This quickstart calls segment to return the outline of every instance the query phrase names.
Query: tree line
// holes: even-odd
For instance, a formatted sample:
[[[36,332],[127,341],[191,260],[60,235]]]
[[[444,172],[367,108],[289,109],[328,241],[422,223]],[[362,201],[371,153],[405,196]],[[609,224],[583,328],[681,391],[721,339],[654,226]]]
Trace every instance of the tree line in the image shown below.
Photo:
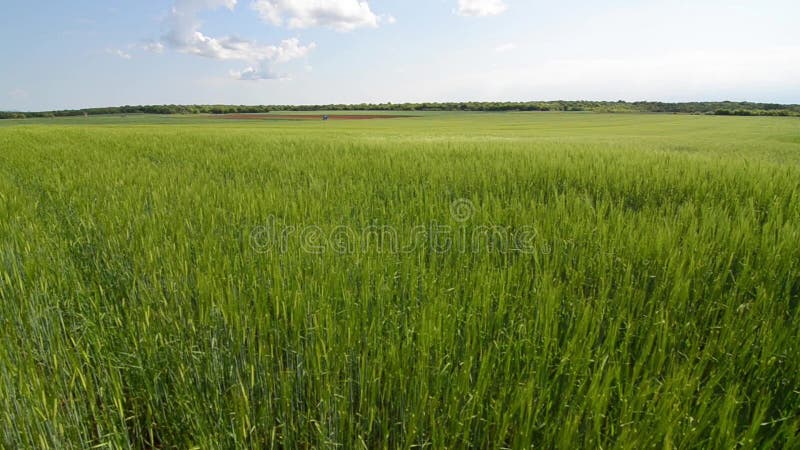
[[[535,101],[533,102],[434,102],[412,103],[379,103],[307,105],[164,105],[127,106],[32,112],[0,112],[0,119],[44,118],[107,115],[150,114],[166,115],[179,114],[231,114],[266,113],[276,111],[401,111],[405,112],[426,111],[510,112],[519,111],[559,111],[621,113],[658,113],[757,116],[800,116],[800,105],[788,105],[768,103],[738,102],[688,102],[684,103],[605,101]]]

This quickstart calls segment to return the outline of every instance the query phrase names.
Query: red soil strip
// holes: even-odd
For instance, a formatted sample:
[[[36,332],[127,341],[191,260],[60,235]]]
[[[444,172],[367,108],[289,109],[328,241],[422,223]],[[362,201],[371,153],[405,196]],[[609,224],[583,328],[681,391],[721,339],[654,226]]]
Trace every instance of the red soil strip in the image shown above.
[[[262,114],[226,114],[219,117],[224,119],[241,120],[323,120],[323,114],[314,115],[310,114],[294,115]],[[389,115],[373,114],[365,115],[328,115],[329,120],[359,120],[382,119],[389,119],[402,118],[417,117],[419,116],[401,115]]]

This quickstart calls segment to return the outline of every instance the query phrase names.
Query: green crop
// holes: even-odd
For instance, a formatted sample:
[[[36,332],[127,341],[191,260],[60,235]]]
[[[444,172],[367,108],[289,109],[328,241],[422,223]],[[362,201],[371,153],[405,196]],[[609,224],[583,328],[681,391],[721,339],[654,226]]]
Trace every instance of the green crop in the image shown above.
[[[367,121],[233,121],[180,117],[83,118],[5,122],[0,130],[0,445],[9,448],[287,448],[798,448],[800,441],[800,123],[797,119],[654,115],[549,114],[464,114]]]

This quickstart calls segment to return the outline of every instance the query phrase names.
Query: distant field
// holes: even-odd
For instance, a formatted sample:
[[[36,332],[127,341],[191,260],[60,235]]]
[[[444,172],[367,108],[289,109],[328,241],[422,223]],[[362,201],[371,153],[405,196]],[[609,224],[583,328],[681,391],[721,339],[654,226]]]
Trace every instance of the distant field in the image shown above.
[[[365,120],[388,119],[408,118],[417,116],[394,114],[369,114],[365,113],[359,114],[314,114],[310,113],[296,114],[271,113],[269,114],[228,114],[218,116],[222,119],[239,120],[332,120]]]
[[[790,118],[571,113],[422,113],[390,120],[228,120],[211,116],[115,116],[0,121],[0,446],[7,448],[630,448],[800,448],[800,119]]]

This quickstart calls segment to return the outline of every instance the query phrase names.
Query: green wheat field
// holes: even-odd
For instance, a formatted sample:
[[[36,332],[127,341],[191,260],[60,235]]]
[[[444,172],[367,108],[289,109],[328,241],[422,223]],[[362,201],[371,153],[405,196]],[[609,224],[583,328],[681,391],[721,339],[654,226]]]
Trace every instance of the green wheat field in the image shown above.
[[[796,118],[570,113],[422,113],[420,117],[354,121],[226,120],[213,118],[142,116],[3,121],[0,125],[0,446],[11,449],[221,449],[658,448],[800,448],[800,121]]]

